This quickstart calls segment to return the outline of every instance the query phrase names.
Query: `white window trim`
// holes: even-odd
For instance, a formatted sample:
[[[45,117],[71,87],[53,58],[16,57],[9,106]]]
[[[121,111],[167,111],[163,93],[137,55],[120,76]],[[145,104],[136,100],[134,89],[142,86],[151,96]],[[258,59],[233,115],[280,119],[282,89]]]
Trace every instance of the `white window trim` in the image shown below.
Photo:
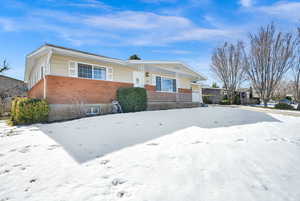
[[[92,65],[92,79],[95,80],[104,80],[102,79],[96,79],[94,75],[94,68],[104,68],[105,70],[105,81],[109,80],[108,79],[108,71],[107,73],[108,69],[108,68],[101,66],[96,65]]]
[[[109,81],[108,78],[108,67],[96,64],[87,63],[83,62],[73,61],[69,61],[71,62],[75,62],[76,68],[77,77],[80,78],[84,79],[99,80],[103,80],[101,79],[95,79],[94,76],[94,67],[99,68],[104,68],[105,70],[105,80],[102,81]],[[79,77],[78,72],[78,64],[80,64],[91,65],[92,67],[92,78],[89,78]]]
[[[90,108],[91,112],[87,111],[86,114],[89,115],[96,115],[101,113],[101,107],[99,106],[93,106],[89,107],[88,111]]]
[[[156,81],[156,77],[166,78],[169,79],[173,80],[174,78],[176,81],[176,91],[174,92],[173,90],[171,91],[161,91],[163,90],[159,91],[156,90],[156,92],[171,93],[176,93],[178,92],[178,80],[175,76],[175,78],[173,77],[161,75],[153,74],[153,75],[155,78],[155,83]],[[156,82],[155,85],[156,87]],[[162,83],[160,84],[162,85]],[[162,88],[162,86],[160,87]]]

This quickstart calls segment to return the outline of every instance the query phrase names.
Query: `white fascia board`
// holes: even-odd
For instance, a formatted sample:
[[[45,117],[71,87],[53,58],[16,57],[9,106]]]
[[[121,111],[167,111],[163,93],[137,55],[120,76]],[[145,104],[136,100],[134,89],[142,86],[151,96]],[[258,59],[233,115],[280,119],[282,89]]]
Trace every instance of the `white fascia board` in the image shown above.
[[[194,73],[195,73],[200,76],[202,81],[207,80],[207,77],[198,72],[196,72],[196,71],[192,69],[193,68],[185,63],[181,62],[180,63],[189,70],[193,72]]]
[[[27,82],[28,82],[30,72],[32,71],[32,67],[34,62],[32,61],[36,58],[34,57],[37,57],[44,54],[48,54],[51,49],[50,48],[46,46],[43,46],[37,50],[26,56],[25,67],[24,81]]]
[[[177,64],[181,65],[185,68],[189,70],[195,74],[199,76],[200,80],[207,80],[207,78],[198,72],[194,71],[190,66],[182,62],[178,61],[154,61],[148,60],[150,61],[144,60],[127,60],[128,63],[137,64]],[[175,70],[174,72],[176,72]]]
[[[109,62],[113,63],[117,63],[122,65],[126,65],[126,63],[124,61],[116,59],[112,59],[99,56],[86,54],[84,53],[74,51],[70,50],[63,49],[55,47],[51,47],[55,53],[63,55],[72,56],[83,58],[91,59],[96,60]]]
[[[44,45],[42,46],[36,50],[27,55],[26,54],[26,58],[29,58],[33,56],[37,55],[46,50],[49,48],[47,45]]]
[[[191,85],[202,86],[200,83],[197,83],[191,82]]]

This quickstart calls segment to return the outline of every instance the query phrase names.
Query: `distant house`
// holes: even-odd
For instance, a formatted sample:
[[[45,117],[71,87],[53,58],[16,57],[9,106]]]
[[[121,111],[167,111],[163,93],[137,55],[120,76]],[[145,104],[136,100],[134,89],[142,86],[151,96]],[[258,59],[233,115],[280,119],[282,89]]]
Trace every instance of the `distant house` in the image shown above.
[[[228,93],[226,89],[222,88],[202,87],[202,93],[204,102],[212,104],[219,104],[222,99],[224,99]],[[246,105],[251,104],[255,104],[259,103],[259,97],[255,91],[250,88],[238,88],[235,92],[235,96],[238,96],[239,98],[239,103],[235,103],[238,104]]]
[[[219,104],[222,99],[223,99],[224,95],[224,89],[222,88],[203,87],[202,90],[202,94],[204,103],[213,104]]]
[[[194,71],[187,65],[178,61],[128,60],[117,59],[91,53],[49,44],[46,44],[26,56],[25,80],[28,85],[29,89],[28,95],[31,97],[42,98],[46,99],[50,104],[51,110],[51,118],[55,119],[66,119],[76,115],[74,111],[79,107],[87,113],[99,114],[110,113],[111,101],[116,99],[116,92],[119,87],[143,87],[147,90],[148,104],[148,110],[198,106],[202,100],[201,93],[201,87],[198,82],[206,79],[199,73]]]
[[[1,75],[0,76],[0,115],[5,112],[7,112],[11,109],[10,108],[11,101],[13,97],[21,96],[26,96],[27,94],[27,87],[24,81],[18,80],[7,76]]]

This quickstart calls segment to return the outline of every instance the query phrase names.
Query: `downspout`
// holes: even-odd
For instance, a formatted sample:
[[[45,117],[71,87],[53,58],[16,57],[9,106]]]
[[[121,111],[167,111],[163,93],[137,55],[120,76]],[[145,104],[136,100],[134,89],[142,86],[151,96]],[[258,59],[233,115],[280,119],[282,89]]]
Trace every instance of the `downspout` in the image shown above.
[[[43,93],[44,91],[43,98],[46,99],[47,98],[46,96],[46,92],[47,86],[46,88],[47,82],[47,80],[45,74],[44,76],[44,88]]]
[[[46,67],[44,70],[44,88],[43,92],[44,90],[43,98],[46,99],[47,97],[47,76],[45,76],[51,73],[51,67],[50,60],[52,56],[52,49],[51,49],[48,54],[47,56]]]

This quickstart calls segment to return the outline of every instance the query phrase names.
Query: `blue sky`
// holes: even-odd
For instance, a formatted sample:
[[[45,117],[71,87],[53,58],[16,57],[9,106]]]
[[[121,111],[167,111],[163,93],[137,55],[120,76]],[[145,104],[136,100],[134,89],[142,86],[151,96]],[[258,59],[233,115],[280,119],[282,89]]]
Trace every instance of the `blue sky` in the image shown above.
[[[46,42],[91,52],[122,59],[126,59],[133,54],[138,54],[142,59],[159,60],[180,60],[189,64],[196,70],[209,77],[209,83],[216,79],[209,70],[212,49],[226,41],[233,42],[237,40],[247,40],[249,32],[256,31],[260,26],[265,25],[273,21],[279,29],[287,31],[295,31],[296,27],[300,21],[300,1],[248,0],[142,0],[36,0],[1,0],[2,9],[0,15],[0,57],[8,59],[11,69],[5,74],[23,80],[25,58],[27,54]]]

